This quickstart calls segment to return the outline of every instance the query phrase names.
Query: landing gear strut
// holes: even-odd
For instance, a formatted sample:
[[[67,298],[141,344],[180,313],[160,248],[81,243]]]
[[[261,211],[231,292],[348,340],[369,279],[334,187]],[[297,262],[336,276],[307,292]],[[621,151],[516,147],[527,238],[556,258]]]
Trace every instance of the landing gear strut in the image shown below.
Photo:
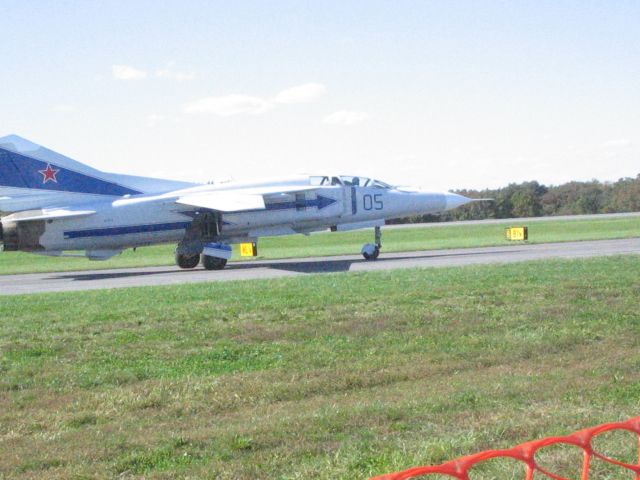
[[[376,226],[374,232],[375,230],[375,244],[365,244],[363,247],[361,252],[365,260],[374,260],[378,258],[382,246],[381,241],[381,228],[378,226]]]

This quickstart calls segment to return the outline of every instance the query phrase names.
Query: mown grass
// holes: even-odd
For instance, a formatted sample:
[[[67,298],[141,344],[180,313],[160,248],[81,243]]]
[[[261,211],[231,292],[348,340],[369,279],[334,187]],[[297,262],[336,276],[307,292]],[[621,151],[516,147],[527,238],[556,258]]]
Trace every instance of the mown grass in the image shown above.
[[[431,249],[474,247],[511,244],[504,239],[505,224],[467,225],[383,230],[383,252],[392,252]],[[0,274],[8,274],[59,271],[169,265],[174,263],[174,245],[162,245],[126,251],[121,255],[104,262],[93,262],[83,258],[63,258],[45,257],[13,252],[0,253]],[[299,235],[259,239],[259,259],[269,259],[348,254],[358,254],[363,244],[372,242],[373,233],[369,230],[335,233],[318,233],[307,237]],[[640,217],[624,217],[582,220],[552,220],[530,223],[529,228],[530,243],[539,243],[620,238],[640,236]],[[234,260],[241,260],[236,250]]]
[[[0,478],[87,478],[354,479],[424,464],[434,464],[483,449],[508,447],[520,442],[640,414],[640,257],[629,256],[573,261],[550,261],[513,265],[328,275],[270,280],[7,297],[0,300]],[[578,470],[582,462],[575,451],[549,450],[540,460],[567,475]],[[505,461],[482,466],[472,479],[523,478],[521,468]],[[633,460],[637,439],[614,435],[601,446],[621,458]],[[604,478],[632,478],[596,464]]]

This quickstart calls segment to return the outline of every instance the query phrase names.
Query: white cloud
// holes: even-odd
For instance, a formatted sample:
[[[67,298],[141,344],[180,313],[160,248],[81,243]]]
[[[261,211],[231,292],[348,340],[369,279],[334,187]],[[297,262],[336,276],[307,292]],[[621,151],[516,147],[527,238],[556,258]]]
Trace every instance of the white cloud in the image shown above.
[[[112,74],[115,79],[120,80],[139,80],[144,79],[148,76],[147,72],[140,70],[130,66],[124,65],[112,65]]]
[[[627,147],[631,145],[631,141],[629,139],[623,138],[619,138],[621,139],[615,139],[607,141],[602,144],[601,145],[602,148],[623,148]]]
[[[324,117],[323,123],[333,125],[350,126],[366,121],[371,117],[367,113],[344,110],[340,110],[330,114]]]
[[[158,114],[152,114],[147,116],[147,124],[152,127],[153,127],[167,118],[166,115]]]
[[[66,104],[58,104],[54,106],[53,106],[52,110],[57,113],[70,113],[75,111],[76,109],[74,106]]]
[[[112,65],[112,72],[113,78],[120,80],[141,80],[149,77],[149,73],[131,66],[123,65]],[[196,78],[195,72],[183,72],[175,70],[172,63],[169,63],[166,68],[156,70],[154,76],[156,77],[179,81],[183,81],[192,80]]]
[[[326,92],[326,87],[318,83],[308,83],[283,90],[275,96],[271,98],[264,98],[242,94],[233,94],[215,97],[206,97],[195,101],[189,104],[185,108],[185,112],[190,113],[207,113],[222,116],[228,116],[245,114],[254,115],[262,114],[275,108],[280,105],[287,104],[309,103],[316,100]]]
[[[326,93],[326,88],[323,84],[315,83],[308,83],[289,88],[281,91],[273,98],[273,102],[281,104],[287,104],[308,103],[316,100]]]
[[[161,69],[156,71],[156,76],[161,78],[165,78],[178,81],[183,81],[192,80],[196,78],[196,74],[193,72],[182,72],[176,71],[170,68]]]
[[[267,101],[258,97],[236,94],[229,95],[216,97],[209,97],[198,100],[188,105],[185,109],[186,113],[208,113],[220,116],[229,116],[243,114],[249,114],[254,115],[264,113],[273,106]]]

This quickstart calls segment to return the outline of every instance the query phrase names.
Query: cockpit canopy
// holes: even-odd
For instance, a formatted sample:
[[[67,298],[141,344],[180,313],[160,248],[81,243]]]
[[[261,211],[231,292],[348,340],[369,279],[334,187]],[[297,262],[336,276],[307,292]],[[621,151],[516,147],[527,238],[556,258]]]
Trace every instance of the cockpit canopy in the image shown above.
[[[324,186],[358,186],[375,188],[386,189],[390,189],[394,187],[384,182],[366,177],[356,176],[342,176],[311,176],[310,181],[311,185]]]

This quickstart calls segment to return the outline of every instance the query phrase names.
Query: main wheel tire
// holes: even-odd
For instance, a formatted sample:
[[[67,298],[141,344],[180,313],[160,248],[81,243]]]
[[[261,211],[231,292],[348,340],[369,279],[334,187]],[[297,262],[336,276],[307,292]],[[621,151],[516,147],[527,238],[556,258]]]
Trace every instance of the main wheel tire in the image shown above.
[[[202,255],[202,263],[203,267],[207,270],[220,270],[224,269],[228,260],[220,258],[206,255]]]
[[[176,264],[183,269],[193,269],[198,265],[200,261],[200,257],[198,254],[189,256],[175,253]]]

